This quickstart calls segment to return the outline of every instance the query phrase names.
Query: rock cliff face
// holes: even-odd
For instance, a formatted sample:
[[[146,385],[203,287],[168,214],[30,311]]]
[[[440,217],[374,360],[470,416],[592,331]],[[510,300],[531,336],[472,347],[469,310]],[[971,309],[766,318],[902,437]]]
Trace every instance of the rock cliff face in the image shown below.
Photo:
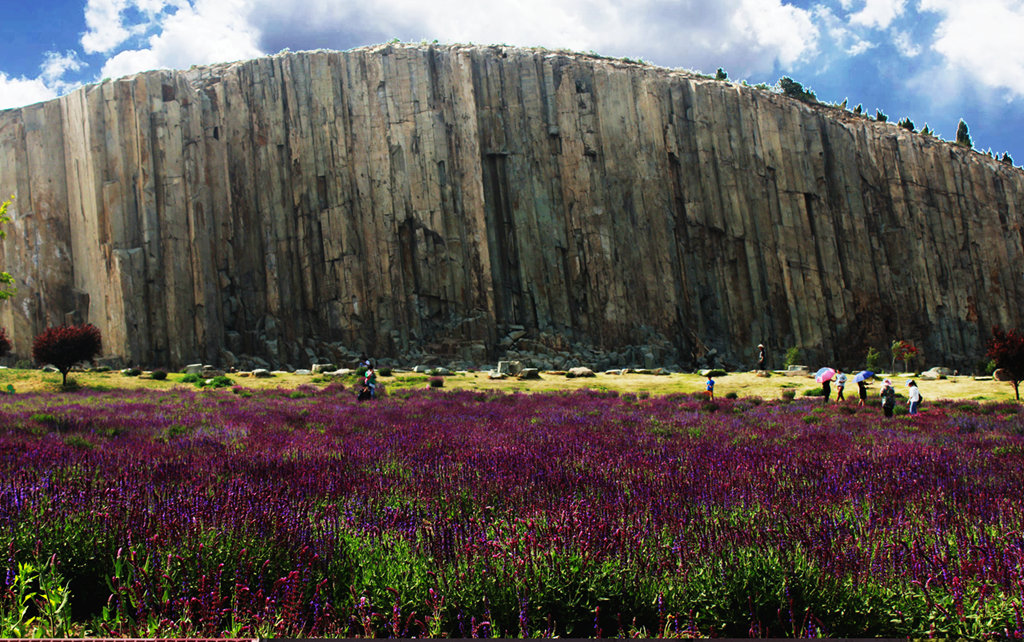
[[[691,74],[590,56],[497,47],[386,46],[343,52],[291,53],[235,64],[151,72],[83,88],[56,100],[0,113],[0,189],[16,195],[0,264],[18,279],[19,295],[0,308],[0,322],[13,337],[16,354],[28,356],[33,334],[64,321],[90,321],[102,329],[106,353],[139,364],[223,363],[243,354],[298,365],[363,350],[378,356],[432,354],[482,362],[508,350],[550,355],[587,345],[608,364],[641,359],[688,365],[715,353],[729,365],[753,365],[755,344],[767,343],[777,367],[786,348],[800,345],[810,361],[859,364],[868,345],[885,352],[892,338],[914,340],[931,363],[974,364],[993,325],[1024,326],[1024,173],[981,154],[842,111]]]

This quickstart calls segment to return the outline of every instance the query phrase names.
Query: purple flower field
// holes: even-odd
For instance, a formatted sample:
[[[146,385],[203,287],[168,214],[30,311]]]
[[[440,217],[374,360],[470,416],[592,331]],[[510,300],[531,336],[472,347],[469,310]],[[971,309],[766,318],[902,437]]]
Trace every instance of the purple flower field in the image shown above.
[[[421,390],[358,405],[349,390],[308,386],[293,390],[129,391],[22,394],[5,397],[0,405],[0,544],[6,554],[0,596],[0,635],[503,637],[525,636],[1020,637],[1024,634],[1024,417],[1016,404],[935,401],[921,415],[884,420],[878,407],[748,399],[714,401],[687,395],[645,398],[593,392],[535,395]]]

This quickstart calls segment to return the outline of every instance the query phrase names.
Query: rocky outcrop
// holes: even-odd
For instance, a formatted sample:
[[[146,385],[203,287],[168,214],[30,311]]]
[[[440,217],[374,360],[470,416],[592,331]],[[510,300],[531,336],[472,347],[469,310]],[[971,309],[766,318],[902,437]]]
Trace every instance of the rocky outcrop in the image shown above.
[[[247,62],[141,74],[80,89],[53,101],[0,113],[0,188],[16,195],[0,265],[17,277],[18,296],[0,309],[18,355],[28,355],[33,334],[48,325],[81,319],[101,327],[106,353],[130,362],[174,366],[197,361],[222,364],[246,353],[275,364],[338,361],[360,350],[377,356],[431,354],[481,361],[519,352],[555,354],[588,346],[611,360],[691,364],[712,354],[730,365],[754,364],[756,344],[766,343],[777,367],[786,348],[800,346],[809,360],[859,364],[868,345],[884,351],[894,337],[914,341],[929,361],[974,365],[992,325],[1024,326],[1024,172],[969,150],[829,107],[814,106],[750,87],[623,61],[559,52],[492,47],[390,45],[347,52],[288,53]]]

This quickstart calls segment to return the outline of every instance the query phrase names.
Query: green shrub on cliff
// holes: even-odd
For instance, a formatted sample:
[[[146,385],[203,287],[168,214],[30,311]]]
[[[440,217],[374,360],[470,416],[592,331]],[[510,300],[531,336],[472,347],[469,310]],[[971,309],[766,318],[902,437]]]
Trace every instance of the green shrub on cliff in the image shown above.
[[[784,76],[778,80],[778,86],[781,93],[787,96],[809,103],[816,103],[817,101],[815,94],[809,90],[804,89],[800,83],[788,77]]]

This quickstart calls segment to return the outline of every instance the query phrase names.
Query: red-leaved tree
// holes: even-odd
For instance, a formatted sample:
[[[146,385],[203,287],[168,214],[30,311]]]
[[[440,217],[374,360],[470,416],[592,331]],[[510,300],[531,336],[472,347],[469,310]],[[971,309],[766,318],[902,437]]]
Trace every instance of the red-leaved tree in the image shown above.
[[[100,330],[91,324],[63,326],[48,328],[35,337],[33,344],[33,356],[40,364],[51,364],[63,374],[62,385],[67,386],[67,375],[73,365],[83,361],[90,361],[102,351],[102,343]]]
[[[903,361],[905,371],[909,368],[909,360],[917,356],[920,350],[911,343],[905,340],[897,340],[892,342],[891,349],[893,360],[892,368],[894,371],[896,360]]]
[[[995,326],[992,331],[992,338],[989,343],[986,355],[994,360],[997,368],[1003,369],[1009,376],[1014,386],[1016,399],[1020,401],[1019,384],[1024,378],[1024,334],[1014,329],[1004,331]]]

